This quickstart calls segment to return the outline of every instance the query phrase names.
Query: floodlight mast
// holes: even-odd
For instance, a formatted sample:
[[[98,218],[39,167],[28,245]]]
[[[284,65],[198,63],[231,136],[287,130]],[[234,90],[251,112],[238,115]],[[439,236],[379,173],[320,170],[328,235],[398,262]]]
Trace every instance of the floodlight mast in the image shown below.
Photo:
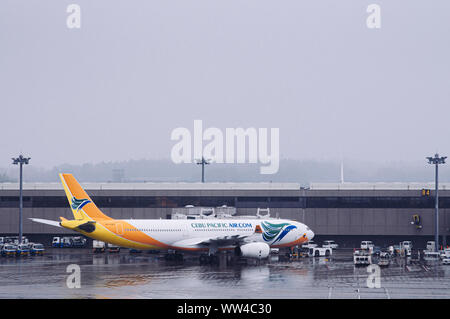
[[[18,243],[22,245],[23,229],[23,198],[22,194],[23,176],[23,165],[29,164],[29,160],[32,158],[22,156],[24,155],[18,155],[20,156],[16,158],[12,158],[13,162],[12,164],[16,165],[20,164],[20,176],[19,180],[20,188],[19,197],[20,195],[19,204],[19,236]]]
[[[209,165],[210,163],[210,161],[204,159],[206,158],[202,157],[201,161],[199,160],[197,161],[197,165],[202,165],[202,183],[206,182],[205,181],[204,174],[205,171],[204,170],[205,165]]]
[[[434,164],[435,166],[435,251],[439,251],[439,199],[438,188],[439,190],[438,183],[438,168],[439,164],[445,164],[445,159],[447,158],[446,156],[442,157],[439,157],[439,154],[435,153],[434,157],[427,157],[429,165],[430,164]]]

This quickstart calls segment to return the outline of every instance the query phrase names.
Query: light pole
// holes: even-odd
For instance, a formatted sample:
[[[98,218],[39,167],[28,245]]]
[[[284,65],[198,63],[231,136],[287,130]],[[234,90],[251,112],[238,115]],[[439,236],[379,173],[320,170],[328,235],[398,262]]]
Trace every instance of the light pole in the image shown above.
[[[429,165],[430,164],[434,164],[435,166],[435,251],[439,251],[439,205],[438,186],[438,165],[441,164],[445,164],[445,159],[448,157],[439,157],[439,154],[435,153],[434,157],[427,157]]]
[[[210,163],[210,162],[204,159],[206,158],[202,157],[201,161],[199,160],[197,161],[197,165],[202,165],[202,183],[206,182],[205,181],[204,176],[204,169],[205,165],[211,164]]]
[[[32,158],[27,158],[22,156],[21,154],[18,158],[12,158],[13,162],[12,164],[16,165],[20,164],[20,182],[19,180],[20,186],[20,193],[19,214],[19,239],[18,241],[20,245],[22,242],[23,233],[22,229],[23,217],[22,213],[23,209],[23,200],[22,191],[23,177],[22,179],[23,173],[22,174],[23,168],[22,168],[24,164],[29,164],[29,160]]]

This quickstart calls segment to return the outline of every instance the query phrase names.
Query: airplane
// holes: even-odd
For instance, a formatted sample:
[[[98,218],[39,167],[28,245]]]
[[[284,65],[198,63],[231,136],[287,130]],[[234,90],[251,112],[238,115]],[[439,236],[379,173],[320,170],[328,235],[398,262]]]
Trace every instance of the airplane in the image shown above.
[[[296,221],[281,219],[199,219],[194,220],[180,219],[176,220],[148,219],[131,219],[117,220],[106,215],[99,209],[77,181],[72,174],[59,174],[74,217],[72,221],[60,216],[61,222],[37,218],[29,218],[33,221],[76,231],[88,237],[118,246],[140,250],[168,250],[184,252],[203,252],[203,258],[214,258],[220,250],[234,250],[236,255],[243,257],[260,259],[269,257],[270,248],[291,247],[305,243],[314,237],[313,231],[306,225]]]

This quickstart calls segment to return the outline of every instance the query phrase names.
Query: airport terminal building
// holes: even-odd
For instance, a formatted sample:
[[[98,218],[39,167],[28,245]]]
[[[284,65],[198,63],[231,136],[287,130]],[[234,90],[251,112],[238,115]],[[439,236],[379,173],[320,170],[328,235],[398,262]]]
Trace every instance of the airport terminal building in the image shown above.
[[[344,247],[354,247],[362,240],[372,240],[379,246],[395,244],[402,240],[411,240],[419,247],[424,247],[427,240],[434,240],[434,219],[435,213],[434,184],[376,183],[311,184],[307,189],[295,183],[87,183],[82,185],[99,208],[106,214],[117,219],[166,219],[171,217],[175,210],[189,205],[205,207],[234,207],[237,215],[256,215],[257,210],[269,208],[271,217],[291,219],[307,224],[316,234],[315,241],[319,243],[323,240],[333,239]],[[32,222],[29,217],[58,220],[60,216],[73,219],[62,185],[58,183],[24,183],[23,202],[23,231],[25,236],[48,244],[56,234],[72,234],[69,230]],[[19,227],[19,197],[18,184],[6,183],[0,185],[0,236],[17,235]],[[450,184],[441,184],[439,195],[439,220],[441,239],[441,244],[447,245],[447,237],[450,233]]]

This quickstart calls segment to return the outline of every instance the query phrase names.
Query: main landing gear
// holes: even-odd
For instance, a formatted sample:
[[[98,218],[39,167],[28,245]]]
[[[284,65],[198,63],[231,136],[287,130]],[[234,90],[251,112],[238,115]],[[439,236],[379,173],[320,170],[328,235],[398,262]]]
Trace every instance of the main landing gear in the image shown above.
[[[219,256],[215,255],[210,255],[202,254],[199,259],[200,263],[200,265],[219,265]]]
[[[182,262],[183,260],[183,255],[178,253],[167,253],[166,255],[165,253],[164,259],[167,261],[171,261]]]

